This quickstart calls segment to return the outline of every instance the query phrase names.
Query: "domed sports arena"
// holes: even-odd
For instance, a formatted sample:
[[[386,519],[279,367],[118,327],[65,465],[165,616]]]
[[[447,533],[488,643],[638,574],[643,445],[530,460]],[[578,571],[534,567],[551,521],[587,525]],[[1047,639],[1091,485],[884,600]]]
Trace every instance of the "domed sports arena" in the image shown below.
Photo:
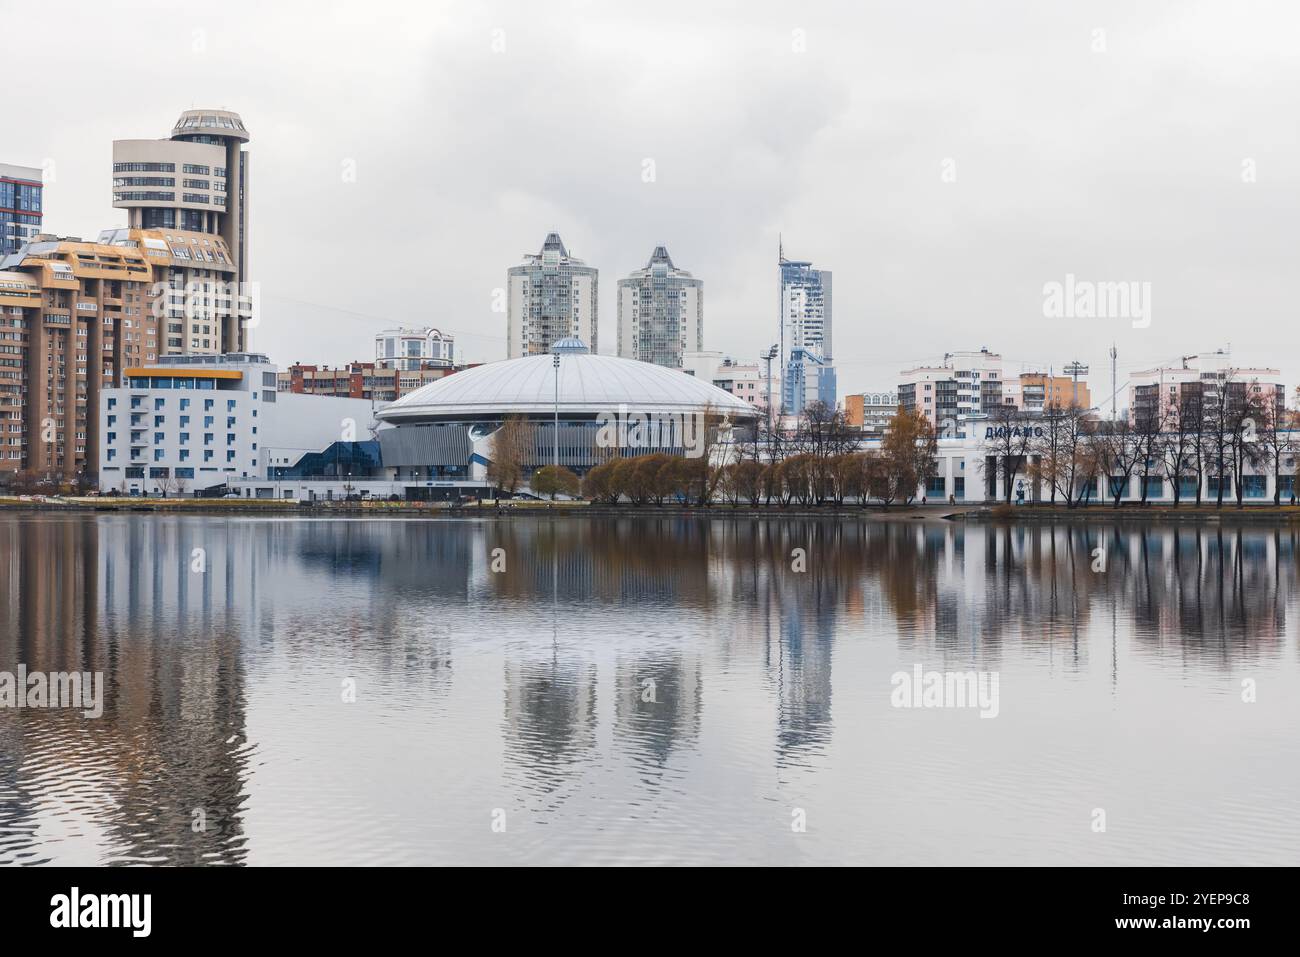
[[[692,456],[704,454],[712,442],[730,440],[735,428],[752,429],[760,413],[747,402],[681,371],[630,359],[592,354],[579,339],[555,342],[552,352],[491,363],[462,371],[420,388],[379,411],[377,433],[385,468],[395,468],[397,480],[429,483],[452,480],[485,481],[499,432],[508,421],[520,425],[511,434],[527,446],[517,453],[527,471],[557,462],[580,474],[611,455],[636,455],[654,452]]]

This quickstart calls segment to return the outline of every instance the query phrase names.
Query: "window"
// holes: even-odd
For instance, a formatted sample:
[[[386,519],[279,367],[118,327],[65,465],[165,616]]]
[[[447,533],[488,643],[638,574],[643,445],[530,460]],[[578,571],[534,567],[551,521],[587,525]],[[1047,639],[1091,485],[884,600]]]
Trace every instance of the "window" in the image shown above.
[[[1108,476],[1108,498],[1122,497],[1126,497],[1128,492],[1128,479],[1123,476]]]
[[[927,497],[936,497],[941,498],[945,496],[946,492],[946,481],[944,477],[938,476],[927,479],[925,489],[925,493]]]
[[[965,479],[962,475],[954,479],[954,494],[957,499],[964,499],[965,487]]]
[[[1147,498],[1159,498],[1163,496],[1164,482],[1163,478],[1156,476],[1148,476],[1145,480],[1145,491]]]
[[[1267,478],[1265,475],[1246,475],[1242,477],[1242,492],[1244,498],[1262,498],[1266,496]]]

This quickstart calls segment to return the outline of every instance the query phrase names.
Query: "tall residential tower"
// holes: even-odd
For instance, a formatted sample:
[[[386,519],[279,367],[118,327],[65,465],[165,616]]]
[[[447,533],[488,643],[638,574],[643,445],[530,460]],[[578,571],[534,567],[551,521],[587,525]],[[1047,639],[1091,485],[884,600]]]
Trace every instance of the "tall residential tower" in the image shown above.
[[[242,285],[248,282],[248,209],[249,153],[243,147],[250,137],[239,115],[225,110],[190,110],[183,113],[166,140],[116,140],[113,145],[113,206],[128,211],[128,228],[148,230],[177,230],[219,237],[233,262],[233,280]],[[213,351],[231,353],[245,351],[247,337],[244,322],[223,323],[220,348]]]
[[[567,338],[578,338],[587,344],[592,353],[597,353],[598,270],[571,256],[557,233],[549,233],[539,254],[525,256],[523,263],[508,270],[508,358],[549,353],[552,343]]]
[[[684,353],[697,353],[703,350],[703,283],[688,272],[675,267],[665,247],[657,246],[646,266],[618,282],[618,355],[682,370]]]
[[[782,371],[781,412],[797,416],[810,401],[820,400],[833,407],[836,403],[836,380],[832,356],[832,274],[829,270],[813,268],[812,262],[785,259],[782,245],[779,249],[780,301],[780,367]]]

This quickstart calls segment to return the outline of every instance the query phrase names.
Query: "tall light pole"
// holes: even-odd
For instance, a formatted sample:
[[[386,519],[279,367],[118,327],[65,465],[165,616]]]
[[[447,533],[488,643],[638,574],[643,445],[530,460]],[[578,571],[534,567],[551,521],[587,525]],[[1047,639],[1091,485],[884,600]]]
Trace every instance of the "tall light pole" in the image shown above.
[[[1067,374],[1071,375],[1073,380],[1073,405],[1078,406],[1078,393],[1077,391],[1078,379],[1080,375],[1087,375],[1089,371],[1088,365],[1075,360],[1065,366],[1063,371]]]
[[[560,366],[560,355],[556,352],[553,356],[553,364],[555,380],[554,432],[554,459],[553,464],[558,474],[558,437],[558,378]]]
[[[1111,418],[1113,423],[1116,419],[1117,407],[1117,350],[1114,342],[1110,350],[1110,354],[1112,369],[1112,395],[1111,399],[1112,409]]]
[[[769,429],[772,425],[772,416],[773,412],[772,399],[772,387],[771,364],[778,354],[779,348],[778,344],[773,344],[766,353],[760,354],[759,358],[766,362],[767,392],[767,415],[769,422]]]

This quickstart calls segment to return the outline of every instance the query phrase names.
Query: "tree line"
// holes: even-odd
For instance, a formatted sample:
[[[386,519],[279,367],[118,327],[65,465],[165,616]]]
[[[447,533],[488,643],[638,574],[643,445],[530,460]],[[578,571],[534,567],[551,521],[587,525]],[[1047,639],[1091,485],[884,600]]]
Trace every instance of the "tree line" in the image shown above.
[[[1201,506],[1207,481],[1212,485],[1214,506],[1221,508],[1230,494],[1239,508],[1243,506],[1247,475],[1273,475],[1273,504],[1280,504],[1283,475],[1294,476],[1292,422],[1279,389],[1252,381],[1246,383],[1229,371],[1210,380],[1140,389],[1129,414],[1109,421],[1075,405],[1048,404],[1040,415],[1028,416],[1012,407],[997,411],[988,423],[987,453],[994,456],[1007,503],[1018,477],[1037,483],[1050,503],[1063,502],[1071,508],[1086,504],[1093,494],[1118,506],[1135,476],[1140,482],[1139,502],[1147,503],[1152,478],[1169,483],[1175,508],[1187,497]]]
[[[659,452],[620,458],[613,449],[581,478],[565,467],[545,466],[529,473],[536,427],[521,417],[508,419],[494,436],[488,479],[508,495],[528,484],[539,495],[564,494],[606,504],[661,505],[665,503],[800,506],[912,503],[938,474],[938,438],[964,438],[967,430],[983,431],[984,478],[1002,481],[1000,496],[1009,504],[1018,481],[1037,486],[1041,500],[1073,508],[1108,499],[1119,506],[1134,478],[1140,479],[1139,502],[1148,502],[1151,478],[1170,482],[1174,507],[1190,497],[1200,506],[1209,479],[1216,508],[1230,498],[1243,505],[1247,475],[1273,474],[1274,504],[1280,503],[1282,478],[1296,471],[1288,464],[1297,451],[1282,394],[1276,388],[1241,380],[1231,371],[1207,380],[1138,389],[1132,413],[1109,421],[1073,403],[1048,403],[1040,414],[1002,405],[984,420],[946,421],[938,432],[923,413],[898,408],[877,447],[862,449],[863,432],[847,423],[843,410],[820,402],[809,403],[791,430],[764,422],[723,435],[716,427],[706,428],[705,455],[696,459]]]

